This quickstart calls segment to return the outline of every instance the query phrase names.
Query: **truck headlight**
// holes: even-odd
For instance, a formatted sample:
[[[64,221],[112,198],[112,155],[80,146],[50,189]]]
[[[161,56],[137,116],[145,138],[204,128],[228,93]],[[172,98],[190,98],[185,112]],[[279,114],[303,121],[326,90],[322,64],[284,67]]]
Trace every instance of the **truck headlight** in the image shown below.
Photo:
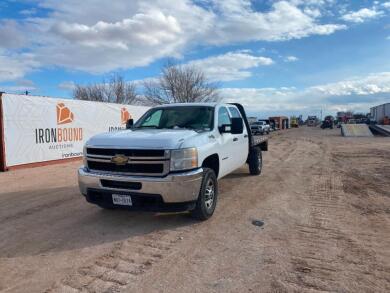
[[[198,156],[197,149],[195,148],[188,148],[184,149],[172,150],[171,153],[170,170],[173,171],[186,170],[193,169],[197,167],[198,167]]]

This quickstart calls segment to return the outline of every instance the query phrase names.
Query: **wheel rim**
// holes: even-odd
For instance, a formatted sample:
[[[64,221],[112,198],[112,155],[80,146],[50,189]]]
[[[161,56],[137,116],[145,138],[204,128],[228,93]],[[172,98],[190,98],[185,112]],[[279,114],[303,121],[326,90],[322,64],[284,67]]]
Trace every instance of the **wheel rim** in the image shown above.
[[[215,195],[215,187],[214,182],[212,179],[208,179],[206,186],[205,193],[205,205],[208,210],[212,209],[214,201]]]

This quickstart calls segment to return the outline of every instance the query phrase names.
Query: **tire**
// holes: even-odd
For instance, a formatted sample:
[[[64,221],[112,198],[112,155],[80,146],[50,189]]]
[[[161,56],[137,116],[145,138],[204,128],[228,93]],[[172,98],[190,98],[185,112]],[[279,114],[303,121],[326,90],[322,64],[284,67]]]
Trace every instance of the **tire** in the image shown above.
[[[216,176],[213,170],[208,168],[204,168],[203,178],[202,180],[201,187],[198,198],[196,204],[195,209],[191,211],[192,216],[197,219],[203,221],[209,219],[213,215],[217,203],[218,193],[218,184]]]
[[[251,175],[260,175],[262,170],[262,154],[261,149],[256,147],[257,148],[252,148],[249,155],[248,166],[249,164],[249,171]]]

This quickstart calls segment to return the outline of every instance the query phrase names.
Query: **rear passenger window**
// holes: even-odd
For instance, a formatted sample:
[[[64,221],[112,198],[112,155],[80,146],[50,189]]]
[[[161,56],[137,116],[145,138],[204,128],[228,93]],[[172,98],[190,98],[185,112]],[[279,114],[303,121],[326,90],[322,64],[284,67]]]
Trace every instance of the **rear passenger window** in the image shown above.
[[[229,107],[230,112],[232,116],[232,118],[241,118],[240,112],[239,112],[237,108],[233,107]]]
[[[219,127],[223,125],[227,125],[231,124],[231,122],[228,111],[227,110],[225,107],[221,107],[218,112],[218,127]]]

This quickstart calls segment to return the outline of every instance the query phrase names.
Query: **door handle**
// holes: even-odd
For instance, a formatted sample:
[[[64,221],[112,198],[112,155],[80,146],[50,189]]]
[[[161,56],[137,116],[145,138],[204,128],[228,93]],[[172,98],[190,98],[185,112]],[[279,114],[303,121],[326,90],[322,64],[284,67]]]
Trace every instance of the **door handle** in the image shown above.
[[[245,136],[244,134],[244,138],[247,138],[248,137],[247,133]]]
[[[235,142],[238,141],[238,138],[234,137],[236,138],[233,138],[234,143]]]

